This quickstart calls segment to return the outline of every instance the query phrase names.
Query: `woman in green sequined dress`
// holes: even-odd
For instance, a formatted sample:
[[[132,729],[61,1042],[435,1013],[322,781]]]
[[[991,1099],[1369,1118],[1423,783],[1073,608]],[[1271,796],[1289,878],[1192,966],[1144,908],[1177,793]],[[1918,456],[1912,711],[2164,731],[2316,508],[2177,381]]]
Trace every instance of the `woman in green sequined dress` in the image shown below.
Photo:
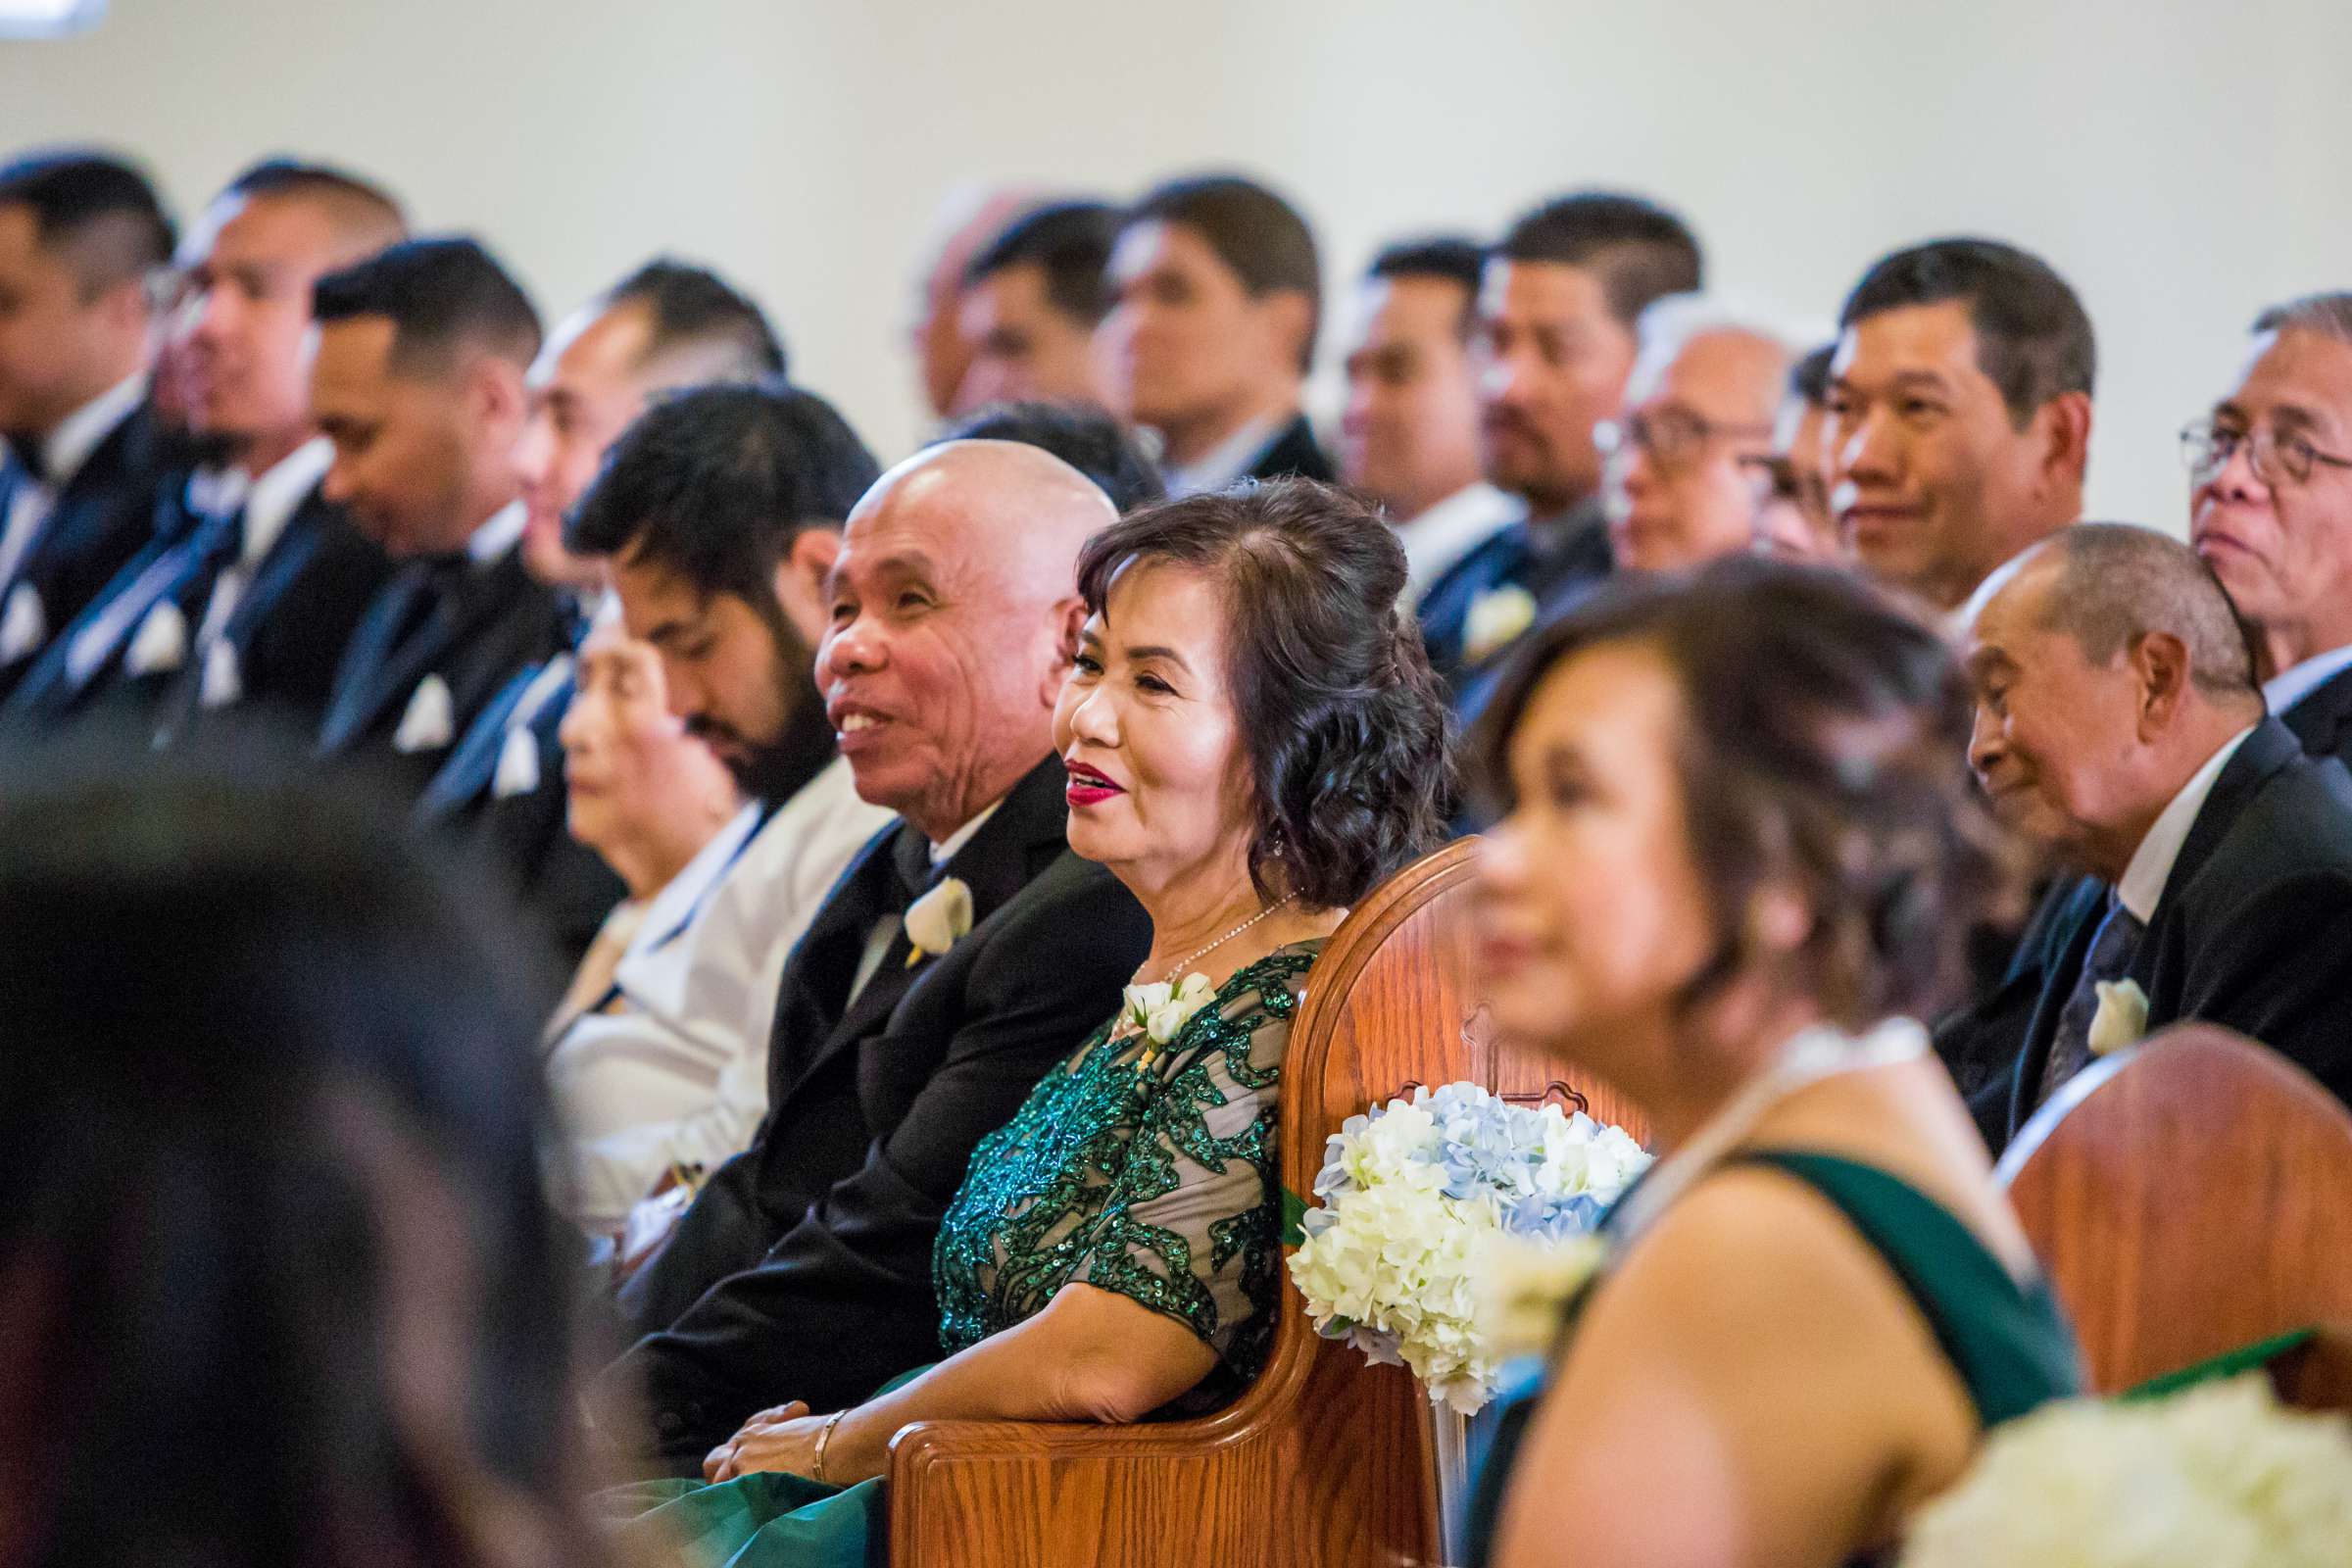
[[[1231,1399],[1263,1364],[1280,1282],[1280,1205],[1273,1139],[1287,1038],[1313,956],[1352,903],[1438,840],[1452,804],[1445,710],[1412,624],[1396,610],[1406,566],[1392,530],[1336,489],[1292,480],[1138,512],[1092,542],[1079,563],[1086,618],[1056,711],[1055,734],[1068,767],[1071,848],[1111,867],[1152,915],[1155,941],[1122,1010],[1039,1086],[1012,1121],[981,1143],[941,1229],[933,1259],[946,1357],[845,1412],[788,1403],[756,1415],[705,1464],[711,1485],[688,1490],[626,1525],[709,1562],[857,1562],[873,1544],[867,1526],[892,1436],[910,1421],[944,1419],[1128,1421],[1203,1412]],[[620,1506],[665,1495],[638,1489]]]
[[[2007,885],[2004,847],[1966,774],[1969,710],[1958,670],[1934,632],[1844,574],[1744,559],[1684,580],[1612,586],[1543,634],[1499,693],[1478,749],[1506,814],[1481,851],[1480,952],[1497,1025],[1620,1090],[1646,1112],[1661,1157],[1602,1222],[1607,1260],[1574,1304],[1541,1396],[1505,1408],[1472,1515],[1473,1560],[1511,1568],[1835,1565],[1890,1545],[1910,1510],[1958,1479],[1985,1429],[2077,1387],[2073,1339],[1991,1175],[1981,1138],[1916,1022],[1951,997],[1964,933]]]

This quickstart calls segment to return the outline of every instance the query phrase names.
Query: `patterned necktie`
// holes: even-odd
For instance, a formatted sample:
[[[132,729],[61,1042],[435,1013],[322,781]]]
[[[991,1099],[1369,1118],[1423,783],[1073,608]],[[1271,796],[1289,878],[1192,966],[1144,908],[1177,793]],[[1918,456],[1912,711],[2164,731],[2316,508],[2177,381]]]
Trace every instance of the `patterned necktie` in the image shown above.
[[[2063,1007],[2051,1043],[2035,1103],[2046,1102],[2055,1091],[2087,1065],[2092,1056],[2088,1037],[2099,1006],[2097,984],[2122,978],[2146,927],[2110,892],[2104,916],[2091,944],[2082,971]]]

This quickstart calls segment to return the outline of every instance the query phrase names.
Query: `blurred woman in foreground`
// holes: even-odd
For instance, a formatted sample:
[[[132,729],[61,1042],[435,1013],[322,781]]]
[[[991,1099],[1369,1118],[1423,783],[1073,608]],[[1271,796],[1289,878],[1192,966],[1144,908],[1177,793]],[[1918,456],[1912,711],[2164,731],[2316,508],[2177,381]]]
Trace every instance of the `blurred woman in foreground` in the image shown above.
[[[1982,1142],[1915,1018],[1933,1014],[1959,971],[1959,938],[2005,883],[2000,843],[1966,775],[1967,708],[1957,668],[1934,634],[1852,579],[1827,570],[1735,558],[1689,577],[1630,583],[1597,594],[1531,646],[1491,710],[1480,758],[1506,815],[1481,850],[1480,952],[1498,1024],[1621,1090],[1649,1114],[1662,1158],[1606,1218],[1607,1262],[1575,1302],[1541,1402],[1511,1410],[1480,1494],[1478,1560],[1506,1565],[1831,1565],[1891,1542],[1909,1511],[1958,1479],[1985,1429],[2076,1388],[2073,1340],[1991,1176]]]

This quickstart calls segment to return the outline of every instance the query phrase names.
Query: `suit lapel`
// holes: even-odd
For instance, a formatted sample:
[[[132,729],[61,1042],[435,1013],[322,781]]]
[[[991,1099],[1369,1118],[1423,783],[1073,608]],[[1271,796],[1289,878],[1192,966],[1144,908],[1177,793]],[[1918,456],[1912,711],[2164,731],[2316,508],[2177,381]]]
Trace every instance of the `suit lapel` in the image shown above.
[[[431,567],[426,563],[414,563],[387,584],[356,630],[337,676],[334,698],[321,730],[320,749],[332,754],[359,740],[391,698],[393,660],[401,651],[394,646],[419,596],[427,591]]]
[[[544,662],[529,664],[513,676],[468,728],[452,757],[430,783],[418,803],[418,816],[427,819],[461,808],[491,788],[504,748],[507,728],[523,696],[547,667]]]
[[[2338,756],[2344,746],[2346,728],[2352,725],[2352,667],[2331,676],[2278,716],[2295,735],[2306,753],[2315,757]]]
[[[2211,857],[2236,818],[2271,777],[2303,755],[2302,747],[2291,730],[2277,718],[2265,718],[2254,728],[2220,773],[2199,811],[2165,881],[2164,890],[2148,923],[2151,939],[2178,906],[2180,892]]]
[[[1066,848],[1066,774],[1057,757],[1049,757],[1020,781],[974,836],[941,868],[940,876],[961,879],[972,893],[975,930]],[[908,995],[942,960],[935,957],[910,970],[905,964],[910,949],[903,928],[895,934],[873,978],[789,1083],[805,1081],[835,1057],[883,1028]],[[879,914],[871,912],[857,928],[855,947],[848,947],[848,968],[853,970]],[[884,850],[880,874],[885,880],[896,876]],[[847,972],[838,978],[834,996],[847,994]]]
[[[2034,1097],[2041,1081],[2060,1016],[2087,958],[2105,905],[2108,887],[2093,877],[2080,879],[2064,910],[2055,920],[2057,932],[2051,941],[2056,959],[2045,971],[2041,991],[2033,1012],[2011,1083],[2009,1130],[2013,1137],[2034,1110]]]

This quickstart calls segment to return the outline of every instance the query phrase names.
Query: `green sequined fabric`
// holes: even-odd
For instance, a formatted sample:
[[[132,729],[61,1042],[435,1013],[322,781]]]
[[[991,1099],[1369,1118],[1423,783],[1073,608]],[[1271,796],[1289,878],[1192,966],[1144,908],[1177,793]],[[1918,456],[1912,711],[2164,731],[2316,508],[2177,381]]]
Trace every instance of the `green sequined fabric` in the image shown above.
[[[1067,1063],[1041,1083],[1012,1120],[980,1143],[935,1245],[934,1280],[943,1313],[942,1342],[952,1353],[1035,1315],[1063,1285],[1078,1281],[1116,1292],[1186,1325],[1219,1353],[1217,1371],[1164,1414],[1194,1413],[1227,1401],[1259,1370],[1271,1343],[1280,1275],[1280,1187],[1274,1163],[1278,1081],[1303,980],[1321,943],[1292,944],[1236,972],[1156,1055],[1139,1035],[1113,1041],[1106,1022]]]

